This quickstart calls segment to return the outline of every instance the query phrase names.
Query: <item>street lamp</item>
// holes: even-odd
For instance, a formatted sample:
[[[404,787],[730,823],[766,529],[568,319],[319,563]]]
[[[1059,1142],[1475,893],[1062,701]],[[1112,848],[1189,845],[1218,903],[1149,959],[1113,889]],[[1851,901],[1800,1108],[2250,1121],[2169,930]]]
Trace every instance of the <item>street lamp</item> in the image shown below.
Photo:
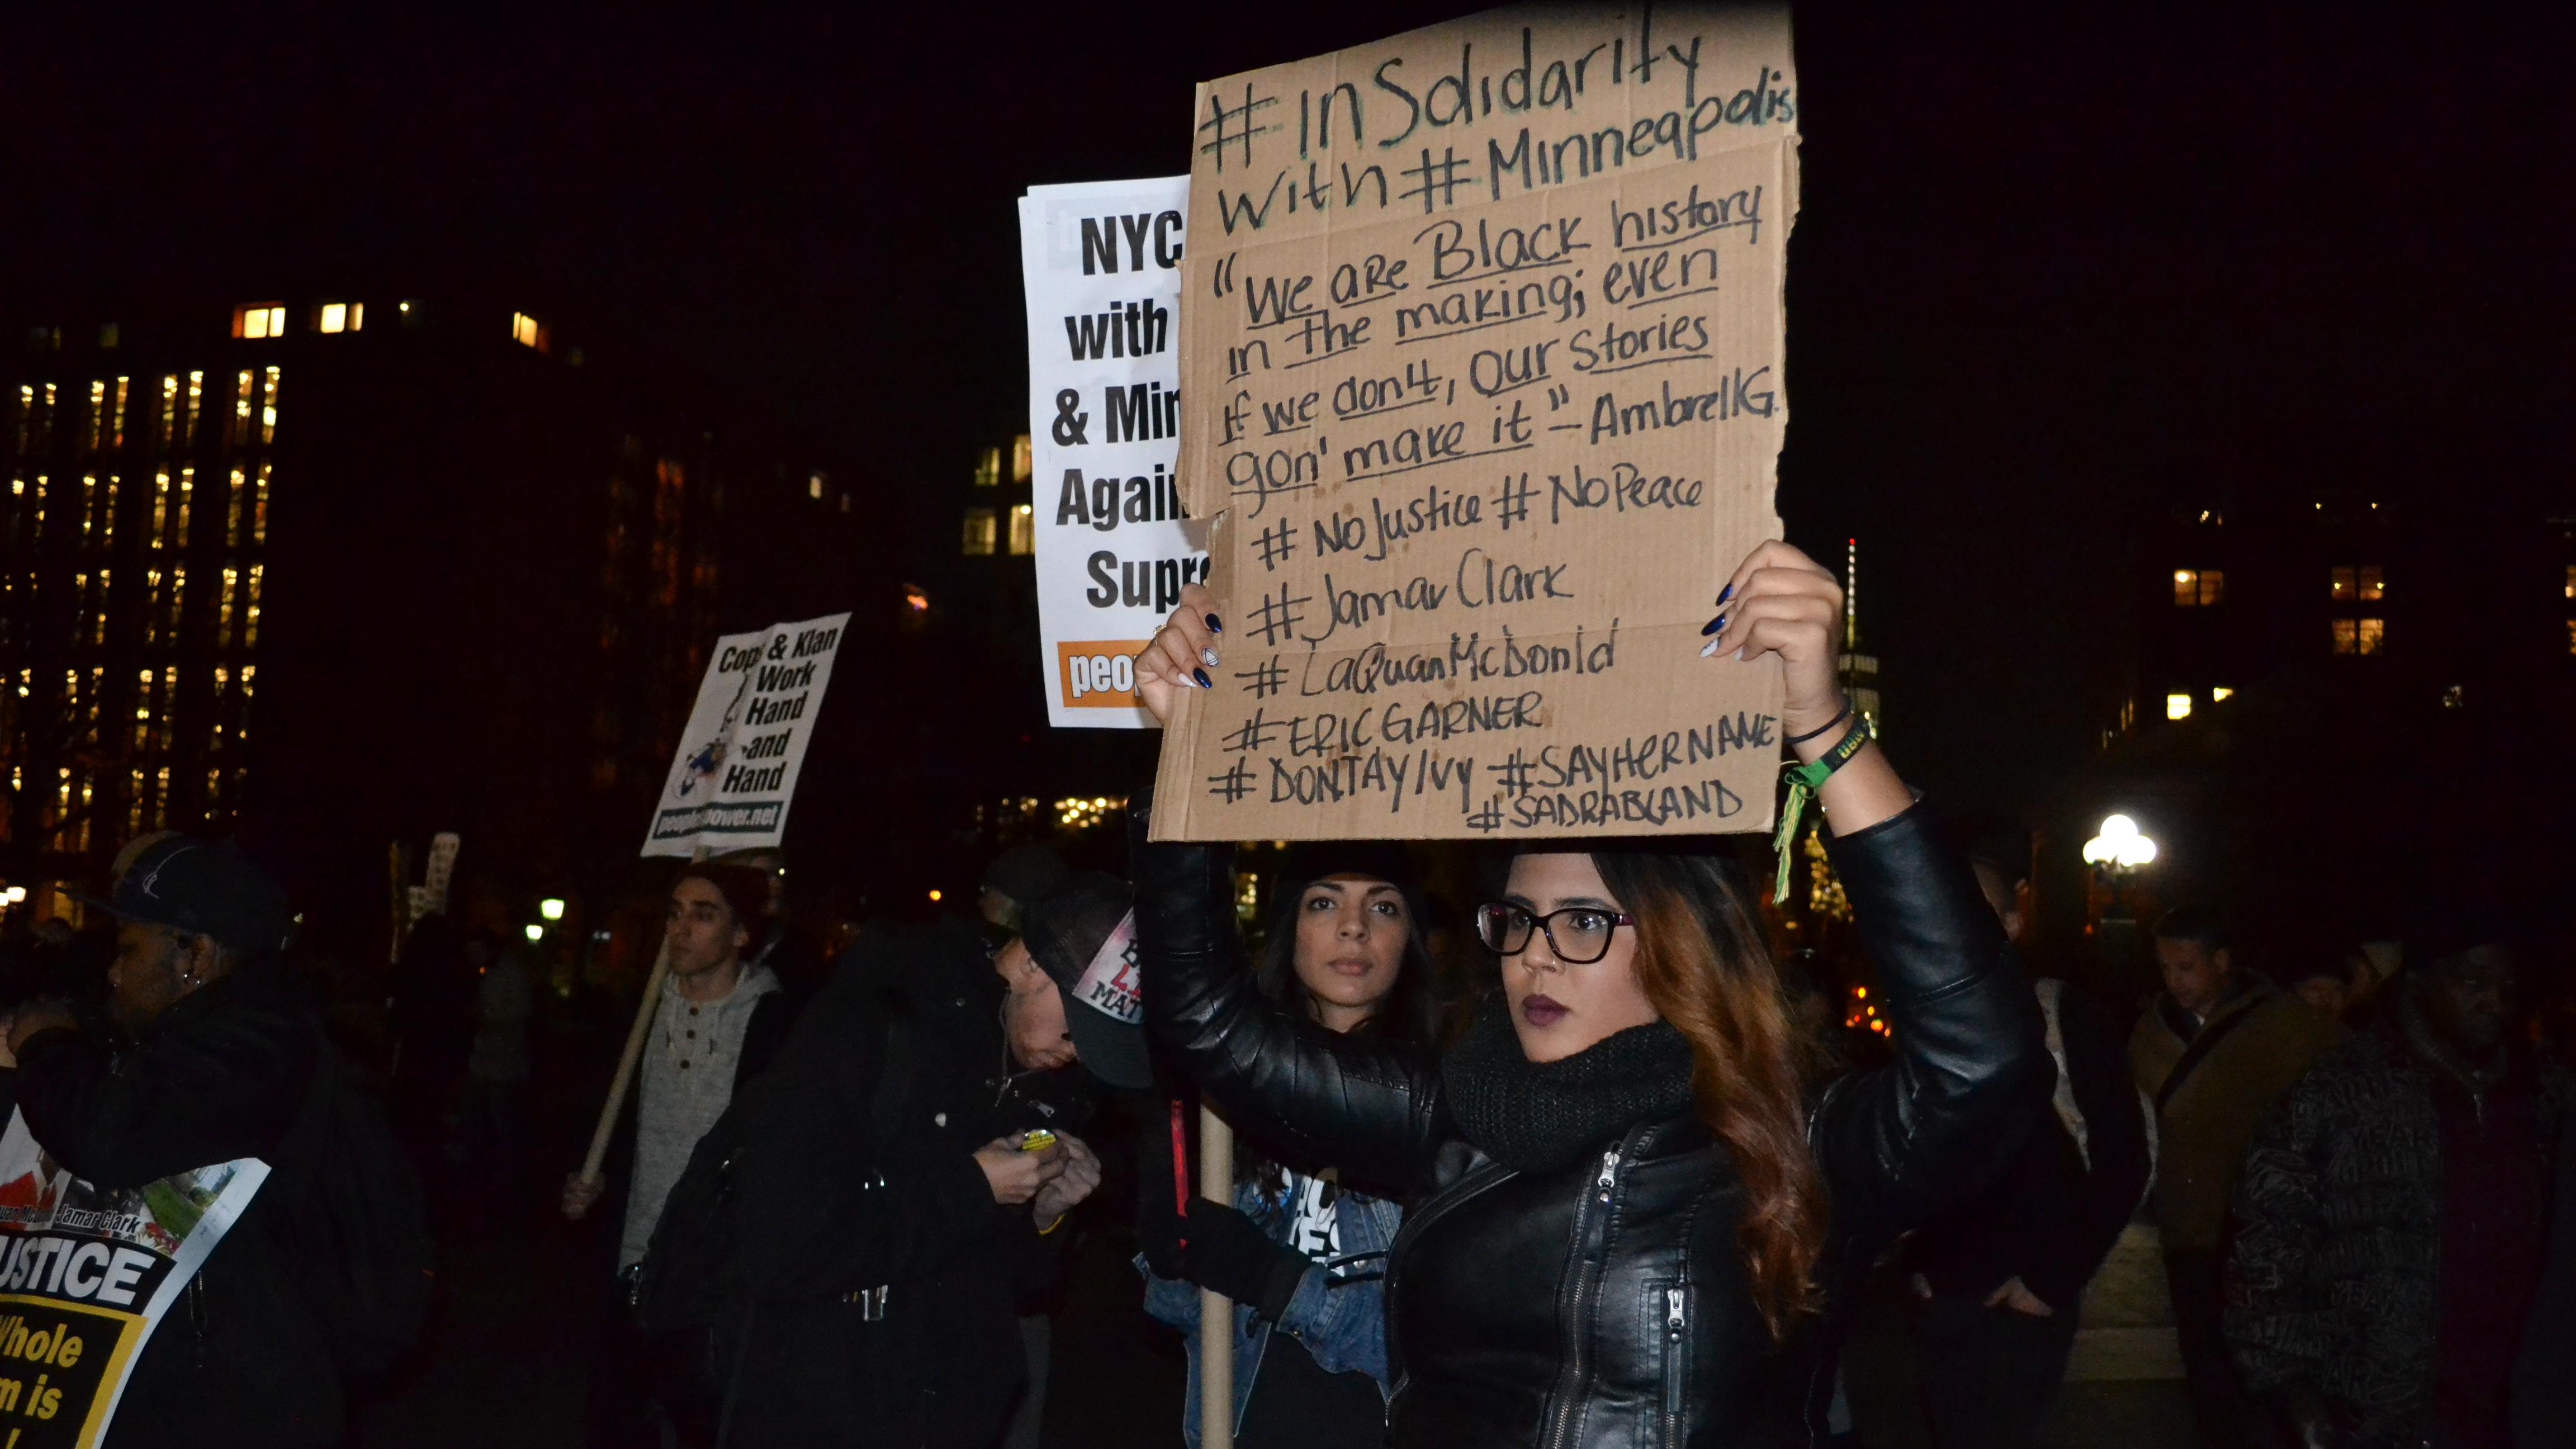
[[[2104,819],[2096,836],[2083,846],[2082,857],[2086,863],[2123,871],[2135,869],[2151,863],[2157,858],[2158,848],[2154,840],[2142,834],[2132,818],[2122,814],[2113,814]]]
[[[524,927],[525,937],[531,943],[539,943],[543,938],[546,929],[541,924],[529,923]]]
[[[2082,860],[2094,867],[2109,891],[2109,909],[2104,919],[2122,918],[2121,882],[2129,873],[2154,861],[2159,853],[2155,842],[2140,831],[2134,820],[2122,813],[2105,817],[2096,836],[2087,842],[2082,849]]]
[[[538,907],[540,916],[547,922],[560,921],[564,916],[566,904],[562,898],[547,898],[540,901]]]

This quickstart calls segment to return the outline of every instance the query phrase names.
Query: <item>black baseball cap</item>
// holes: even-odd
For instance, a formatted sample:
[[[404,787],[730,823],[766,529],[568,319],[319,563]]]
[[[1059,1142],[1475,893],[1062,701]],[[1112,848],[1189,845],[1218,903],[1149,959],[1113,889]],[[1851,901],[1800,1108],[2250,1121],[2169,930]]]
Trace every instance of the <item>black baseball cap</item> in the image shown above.
[[[1070,871],[1047,895],[1029,905],[1022,939],[1035,963],[1055,982],[1064,1000],[1068,1029],[1082,1065],[1111,1086],[1132,1089],[1150,1087],[1154,1080],[1143,1029],[1131,889],[1127,884],[1099,871]]]
[[[120,920],[207,936],[237,955],[256,956],[286,949],[294,922],[285,894],[272,878],[231,844],[175,835],[153,844],[135,858],[115,885],[109,901],[79,896],[85,903],[105,910]]]

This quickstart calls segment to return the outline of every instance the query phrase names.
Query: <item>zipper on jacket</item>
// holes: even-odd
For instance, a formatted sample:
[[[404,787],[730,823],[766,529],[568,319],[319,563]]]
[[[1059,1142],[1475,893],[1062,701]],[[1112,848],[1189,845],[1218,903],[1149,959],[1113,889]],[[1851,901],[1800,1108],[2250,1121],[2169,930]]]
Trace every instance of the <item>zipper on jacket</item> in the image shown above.
[[[1662,1423],[1662,1443],[1677,1446],[1681,1441],[1681,1420],[1686,1362],[1686,1313],[1684,1288],[1677,1284],[1666,1289],[1665,1348],[1662,1377],[1663,1410]]]
[[[1573,1235],[1578,1256],[1574,1286],[1567,1301],[1565,1359],[1558,1383],[1550,1389],[1555,1399],[1544,1441],[1548,1449],[1565,1449],[1571,1442],[1590,1371],[1589,1354],[1592,1302],[1604,1267],[1599,1243],[1615,1193],[1617,1173],[1625,1143],[1624,1139],[1604,1151],[1592,1191],[1578,1203]]]

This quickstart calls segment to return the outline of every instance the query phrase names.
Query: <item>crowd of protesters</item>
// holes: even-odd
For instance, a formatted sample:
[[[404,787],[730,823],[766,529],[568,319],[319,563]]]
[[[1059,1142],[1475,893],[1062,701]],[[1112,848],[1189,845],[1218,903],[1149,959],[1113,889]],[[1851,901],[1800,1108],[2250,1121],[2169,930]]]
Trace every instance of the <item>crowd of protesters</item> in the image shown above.
[[[881,915],[824,961],[785,913],[777,855],[690,863],[667,886],[661,978],[604,1166],[545,1186],[559,1231],[598,1243],[584,1436],[593,1446],[1037,1445],[1045,1431],[1053,1322],[1077,1240],[1132,1248],[1134,1311],[1169,1327],[1187,1368],[1173,1420],[1129,1423],[1119,1442],[1198,1444],[1213,1417],[1243,1446],[1869,1443],[1863,1358],[1838,1351],[1863,1303],[1898,1303],[1918,1385],[1908,1442],[1993,1449],[2037,1443],[2073,1357],[2089,1284],[2122,1240],[2152,1226],[2199,1442],[2500,1449],[2569,1442],[2576,1415],[2576,1077],[2520,999],[2534,946],[2506,919],[2430,899],[2401,942],[2268,973],[2240,963],[2227,916],[2197,903],[2162,911],[2149,932],[2160,992],[2118,1001],[2030,961],[2028,837],[1947,826],[1906,789],[1832,683],[1831,577],[1777,545],[1730,588],[1736,642],[1778,655],[1791,688],[1783,728],[1813,776],[1884,1036],[1848,1030],[1810,952],[1787,952],[1732,843],[1647,841],[1483,854],[1472,910],[1436,905],[1418,849],[1359,841],[1299,846],[1267,870],[1268,916],[1247,933],[1227,847],[1154,841],[1139,791],[1122,879],[1030,842],[996,854],[971,913]],[[108,1443],[341,1444],[349,1389],[391,1368],[428,1310],[422,1182],[465,1167],[478,1231],[525,1224],[490,1206],[539,1189],[528,1099],[544,998],[530,959],[491,933],[428,916],[409,931],[374,1047],[355,1043],[294,937],[285,894],[234,845],[163,834],[128,847],[83,936],[47,920],[7,940],[0,1091],[55,1161],[104,1186],[255,1155],[275,1174],[137,1361]],[[1159,714],[1220,652],[1224,630],[1196,587],[1138,665],[1142,693]],[[1204,1101],[1242,1134],[1224,1198],[1200,1197],[1195,1112]],[[1203,1289],[1227,1302],[1231,1403],[1207,1404]],[[346,1259],[336,1277],[309,1267],[322,1240]]]

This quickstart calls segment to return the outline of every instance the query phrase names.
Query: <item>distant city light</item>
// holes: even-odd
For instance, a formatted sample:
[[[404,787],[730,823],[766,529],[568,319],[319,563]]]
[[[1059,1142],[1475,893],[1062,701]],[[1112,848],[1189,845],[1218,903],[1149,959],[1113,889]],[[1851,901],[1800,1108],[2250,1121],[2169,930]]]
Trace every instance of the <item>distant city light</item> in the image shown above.
[[[931,903],[939,903],[943,898],[943,891],[936,889],[932,889],[928,891],[928,898]]]
[[[513,338],[524,346],[539,348],[541,344],[541,326],[535,319],[524,313],[513,312],[511,330]]]
[[[8,904],[23,903],[27,897],[26,887],[22,885],[10,885],[5,892],[5,898]]]
[[[1127,802],[1123,797],[1070,797],[1054,802],[1061,827],[1069,829],[1086,829],[1102,823],[1112,811],[1124,808]]]
[[[926,591],[917,586],[906,586],[903,596],[905,607],[913,613],[926,613],[930,605],[930,599]]]
[[[2213,703],[2222,702],[2232,697],[2235,691],[2231,687],[2215,686],[2211,690],[2211,699]]]
[[[563,918],[566,907],[565,901],[559,898],[547,898],[539,901],[539,914],[547,922],[559,921]]]
[[[2193,708],[2193,696],[2188,693],[2169,693],[2166,702],[2167,716],[2168,720],[2181,720],[2189,717]]]
[[[529,923],[524,928],[526,939],[532,943],[540,942],[544,935],[545,928],[541,924]]]

